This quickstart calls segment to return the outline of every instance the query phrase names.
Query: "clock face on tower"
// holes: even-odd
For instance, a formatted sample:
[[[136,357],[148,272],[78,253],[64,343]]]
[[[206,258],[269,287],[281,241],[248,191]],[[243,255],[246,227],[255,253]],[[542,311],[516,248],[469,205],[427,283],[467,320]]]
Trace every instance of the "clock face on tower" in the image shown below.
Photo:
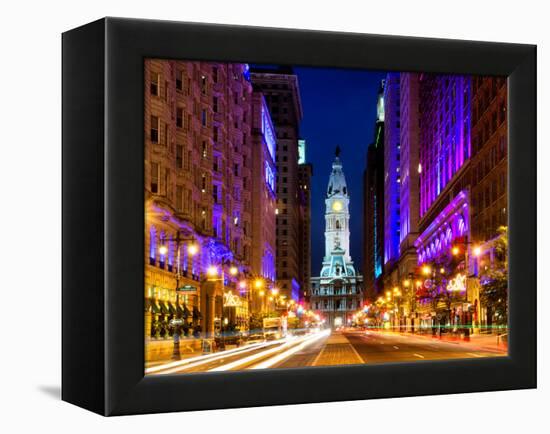
[[[338,201],[334,201],[332,205],[332,210],[337,212],[341,211],[343,207],[342,202]]]

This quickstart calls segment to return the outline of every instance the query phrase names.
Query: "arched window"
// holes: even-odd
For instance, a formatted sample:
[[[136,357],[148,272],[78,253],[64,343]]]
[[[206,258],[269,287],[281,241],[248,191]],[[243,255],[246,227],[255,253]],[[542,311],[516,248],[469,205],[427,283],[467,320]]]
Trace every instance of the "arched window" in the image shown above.
[[[458,225],[458,228],[459,236],[463,236],[466,230],[464,218],[462,217],[460,217]]]
[[[452,241],[453,235],[451,228],[448,228],[446,232],[446,239],[447,243],[450,243]]]
[[[151,226],[150,229],[149,239],[150,243],[150,265],[155,265],[156,259],[157,239],[157,235],[156,230],[154,226]]]

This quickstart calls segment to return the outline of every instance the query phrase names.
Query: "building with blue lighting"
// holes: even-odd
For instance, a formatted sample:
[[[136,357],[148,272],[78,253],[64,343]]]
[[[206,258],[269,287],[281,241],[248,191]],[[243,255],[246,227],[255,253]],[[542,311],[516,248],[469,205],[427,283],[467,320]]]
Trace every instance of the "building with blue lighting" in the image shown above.
[[[382,279],[384,252],[384,97],[384,81],[381,81],[377,105],[377,115],[374,141],[368,147],[367,151],[366,168],[364,172],[363,192],[364,196],[364,222],[363,264],[364,294],[367,300],[373,301],[378,293],[383,289]]]
[[[302,154],[300,154],[300,140],[299,127],[303,116],[298,77],[291,67],[284,66],[276,67],[258,67],[251,69],[251,81],[255,89],[264,95],[274,126],[277,140],[276,155],[277,177],[277,214],[276,223],[277,245],[276,254],[277,286],[282,296],[297,301],[301,300],[309,282],[310,252],[307,248],[310,235],[309,231],[310,207],[307,195],[302,194],[305,187],[309,185],[308,177],[311,172],[311,166],[304,166],[307,162],[299,163],[301,156],[305,159],[305,142]]]
[[[401,152],[400,123],[401,118],[400,105],[400,73],[387,73],[384,89],[384,200],[384,280],[386,286],[392,286],[398,281],[397,268],[397,263],[399,259],[400,229],[400,188],[401,184],[400,163]]]

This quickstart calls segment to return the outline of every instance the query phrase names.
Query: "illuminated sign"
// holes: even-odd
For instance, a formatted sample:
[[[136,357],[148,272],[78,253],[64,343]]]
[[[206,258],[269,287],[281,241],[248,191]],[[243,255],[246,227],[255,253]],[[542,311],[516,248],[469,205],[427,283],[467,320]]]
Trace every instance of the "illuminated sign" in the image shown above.
[[[447,285],[447,290],[450,291],[465,291],[466,289],[466,276],[462,274],[458,274],[455,278],[450,280]]]
[[[275,161],[275,157],[276,139],[271,120],[269,113],[265,105],[262,105],[261,130],[268,148],[269,153],[273,161]]]
[[[298,141],[298,164],[305,164],[306,162],[306,141],[302,139],[301,139],[299,140]]]
[[[246,81],[250,82],[250,68],[248,64],[244,64],[243,67],[243,76]]]
[[[184,285],[186,286],[179,287],[177,290],[177,291],[184,292],[196,291],[198,287],[190,285]]]
[[[270,165],[266,160],[265,165],[265,181],[273,193],[275,193],[275,177]]]
[[[238,296],[230,292],[228,292],[224,294],[224,306],[229,307],[236,307],[241,306],[241,302]]]

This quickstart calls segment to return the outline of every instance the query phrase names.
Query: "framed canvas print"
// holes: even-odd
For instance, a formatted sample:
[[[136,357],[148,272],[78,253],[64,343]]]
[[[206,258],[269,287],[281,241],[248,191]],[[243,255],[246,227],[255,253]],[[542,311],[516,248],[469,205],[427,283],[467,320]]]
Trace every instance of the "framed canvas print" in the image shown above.
[[[536,47],[523,45],[106,18],[63,33],[63,399],[104,415],[112,415],[529,388],[536,387],[536,171]]]

